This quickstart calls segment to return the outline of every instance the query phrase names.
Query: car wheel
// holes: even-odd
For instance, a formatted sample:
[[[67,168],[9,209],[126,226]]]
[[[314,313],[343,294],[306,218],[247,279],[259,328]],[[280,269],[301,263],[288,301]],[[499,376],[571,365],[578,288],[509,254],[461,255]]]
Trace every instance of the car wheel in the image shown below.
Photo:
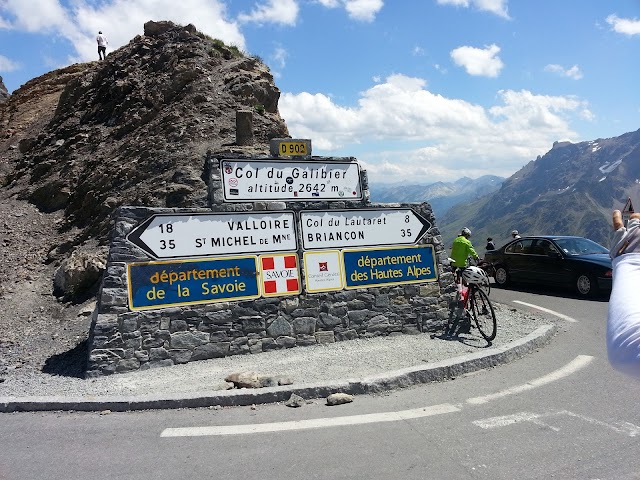
[[[509,275],[507,269],[503,266],[499,266],[495,268],[495,272],[494,276],[496,283],[500,286],[504,286],[508,284],[509,280]]]
[[[598,287],[596,282],[593,276],[586,273],[583,273],[578,275],[576,279],[575,286],[578,293],[579,294],[584,297],[596,295]]]

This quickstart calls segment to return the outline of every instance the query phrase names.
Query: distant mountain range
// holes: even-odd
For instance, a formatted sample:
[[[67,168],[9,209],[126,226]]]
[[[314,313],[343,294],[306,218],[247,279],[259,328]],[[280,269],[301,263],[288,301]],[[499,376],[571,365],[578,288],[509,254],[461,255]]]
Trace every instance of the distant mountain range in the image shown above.
[[[474,202],[486,195],[498,190],[505,178],[488,175],[475,179],[464,177],[454,182],[438,182],[426,185],[384,184],[370,183],[369,187],[371,196],[371,201],[383,203],[424,202],[430,203],[435,214],[438,219],[452,207],[458,204],[465,204]]]
[[[616,137],[576,143],[556,142],[551,150],[544,155],[530,162],[503,183],[498,190],[463,208],[455,208],[436,218],[447,246],[464,226],[470,227],[474,234],[472,240],[483,252],[486,236],[493,236],[498,246],[508,240],[511,229],[518,229],[521,234],[581,235],[608,247],[612,236],[611,211],[615,208],[621,209],[629,197],[638,207],[640,200],[640,130]]]

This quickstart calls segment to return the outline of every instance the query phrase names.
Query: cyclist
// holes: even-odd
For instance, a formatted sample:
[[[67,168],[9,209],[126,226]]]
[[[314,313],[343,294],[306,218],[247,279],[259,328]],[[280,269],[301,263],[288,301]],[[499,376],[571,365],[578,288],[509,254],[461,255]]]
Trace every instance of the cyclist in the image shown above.
[[[461,233],[453,242],[451,251],[452,265],[455,269],[462,269],[466,267],[468,257],[471,257],[478,261],[479,257],[469,239],[471,236],[471,232],[469,228],[466,227],[462,229]]]
[[[477,261],[479,257],[469,239],[471,236],[471,232],[469,228],[465,227],[453,242],[451,250],[452,269],[455,274],[457,284],[460,280],[461,272],[468,266],[467,261],[470,256]],[[469,333],[469,331],[471,324],[469,319],[465,319],[460,329],[460,333]]]

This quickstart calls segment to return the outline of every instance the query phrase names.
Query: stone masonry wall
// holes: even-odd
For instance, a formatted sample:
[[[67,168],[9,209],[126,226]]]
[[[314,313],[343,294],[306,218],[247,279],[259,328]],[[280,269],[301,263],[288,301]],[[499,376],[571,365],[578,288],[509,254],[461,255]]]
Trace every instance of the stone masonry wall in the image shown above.
[[[210,210],[158,209],[139,207],[123,207],[117,212],[107,264],[89,338],[89,354],[86,375],[90,377],[120,372],[166,366],[239,354],[256,354],[272,350],[378,336],[423,333],[441,328],[448,318],[448,305],[455,289],[452,274],[443,272],[442,262],[447,258],[430,204],[370,204],[366,172],[360,172],[364,197],[362,201],[316,202],[261,202],[224,204],[218,158],[210,157],[208,163]],[[127,263],[154,261],[147,254],[125,239],[127,234],[151,215],[157,213],[189,213],[300,210],[357,209],[359,208],[409,207],[431,222],[432,228],[419,243],[433,244],[438,272],[438,281],[317,293],[305,293],[304,285],[300,295],[162,308],[131,312],[128,305]],[[297,254],[302,259],[302,241]],[[226,155],[220,158],[244,158]]]

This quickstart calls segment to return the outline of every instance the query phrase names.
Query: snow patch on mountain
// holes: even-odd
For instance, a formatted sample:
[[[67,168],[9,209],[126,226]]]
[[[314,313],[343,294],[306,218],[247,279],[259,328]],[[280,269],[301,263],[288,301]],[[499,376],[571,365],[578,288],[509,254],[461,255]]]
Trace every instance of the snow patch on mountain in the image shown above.
[[[611,172],[616,168],[622,163],[622,159],[620,159],[616,161],[611,163],[607,162],[603,165],[599,167],[599,169],[603,174],[607,174]]]

